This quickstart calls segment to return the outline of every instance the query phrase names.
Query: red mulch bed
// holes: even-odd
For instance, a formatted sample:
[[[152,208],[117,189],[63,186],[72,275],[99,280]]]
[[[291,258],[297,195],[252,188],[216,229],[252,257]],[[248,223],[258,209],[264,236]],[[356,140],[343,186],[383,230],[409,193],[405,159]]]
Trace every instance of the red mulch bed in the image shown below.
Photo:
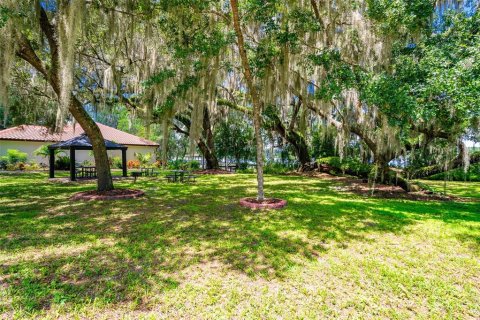
[[[287,201],[282,199],[270,198],[265,199],[262,201],[260,201],[255,198],[244,198],[240,200],[240,204],[241,206],[253,209],[279,209],[285,207],[287,203]]]
[[[194,171],[194,174],[205,175],[214,175],[229,174],[233,174],[233,172],[228,171],[220,169],[203,169],[205,170],[200,170]]]
[[[132,199],[144,196],[145,192],[140,190],[124,189],[115,189],[111,191],[99,192],[95,190],[76,193],[69,199],[73,201],[84,200],[88,201],[93,200],[115,200],[128,199]]]

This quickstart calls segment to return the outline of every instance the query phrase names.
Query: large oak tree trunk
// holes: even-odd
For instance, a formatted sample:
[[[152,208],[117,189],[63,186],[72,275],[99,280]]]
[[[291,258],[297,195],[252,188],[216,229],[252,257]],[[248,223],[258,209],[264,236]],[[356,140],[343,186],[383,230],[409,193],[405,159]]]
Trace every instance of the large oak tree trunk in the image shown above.
[[[72,94],[69,106],[69,111],[85,132],[91,141],[94,155],[97,172],[97,191],[108,191],[114,189],[107,152],[103,137],[97,125],[84,109],[80,101]],[[39,58],[32,47],[28,39],[22,34],[19,35],[18,44],[16,55],[27,62],[43,75],[57,95],[60,95],[60,86],[58,60],[58,44],[54,26],[49,23],[46,12],[40,7],[40,26],[43,32],[46,36],[50,46],[51,62],[49,70]]]
[[[197,144],[206,161],[206,169],[217,169],[219,168],[219,164],[218,160],[216,156],[202,139]]]
[[[200,151],[205,159],[207,169],[219,169],[219,162],[216,154],[214,137],[211,125],[210,113],[207,107],[205,107],[202,128],[202,137],[197,140],[197,146]],[[188,137],[190,136],[189,132],[191,127],[191,120],[187,117],[183,115],[176,115],[175,117],[185,128],[183,129],[178,126],[174,124],[174,128],[177,132],[182,134]]]
[[[237,38],[237,43],[243,67],[243,71],[249,92],[252,99],[253,107],[253,118],[256,142],[257,179],[257,200],[264,201],[264,187],[263,164],[263,143],[261,135],[261,115],[262,105],[256,88],[253,82],[253,77],[250,68],[244,41],[244,38],[240,22],[238,8],[238,4],[237,0],[230,0],[233,17],[234,28]]]
[[[198,146],[202,153],[206,161],[206,165],[207,169],[219,169],[219,162],[215,150],[215,144],[214,137],[211,125],[210,113],[208,107],[204,107],[203,128],[204,137],[205,141],[201,140],[198,142]]]
[[[88,114],[78,100],[73,97],[70,105],[69,110],[91,141],[97,174],[97,191],[106,191],[113,190],[114,188],[111,174],[109,161],[104,139],[98,126]]]

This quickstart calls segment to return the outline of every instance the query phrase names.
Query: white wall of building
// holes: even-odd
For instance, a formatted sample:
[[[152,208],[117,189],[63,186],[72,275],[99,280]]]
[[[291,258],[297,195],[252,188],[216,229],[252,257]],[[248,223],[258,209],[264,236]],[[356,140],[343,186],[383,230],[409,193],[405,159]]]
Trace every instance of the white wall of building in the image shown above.
[[[151,161],[152,163],[156,161],[155,154],[157,147],[145,146],[133,146],[129,145],[127,151],[127,162],[131,160],[137,160],[134,154],[137,153],[143,153],[141,154],[151,153],[152,157]],[[86,160],[93,161],[93,155],[92,151],[77,150],[75,156],[76,162],[81,163]],[[121,157],[122,155],[121,150],[107,150],[109,157]]]
[[[48,164],[48,159],[34,156],[33,152],[43,145],[48,144],[52,144],[47,142],[25,141],[20,141],[0,140],[0,156],[4,156],[7,154],[7,150],[12,149],[16,149],[20,151],[28,154],[28,161],[33,161],[37,163],[43,163]]]
[[[48,164],[48,159],[32,155],[40,146],[54,143],[30,141],[20,141],[0,140],[0,156],[5,156],[8,149],[15,149],[28,154],[28,162],[33,161],[37,163],[41,163]],[[136,153],[152,153],[152,162],[156,161],[155,152],[157,147],[147,146],[128,146],[127,153],[127,161],[132,160],[138,160],[134,155]],[[86,160],[94,162],[92,151],[76,150],[76,162],[81,163]],[[108,150],[109,157],[121,157],[121,150]],[[69,157],[69,150],[65,150],[65,154]]]

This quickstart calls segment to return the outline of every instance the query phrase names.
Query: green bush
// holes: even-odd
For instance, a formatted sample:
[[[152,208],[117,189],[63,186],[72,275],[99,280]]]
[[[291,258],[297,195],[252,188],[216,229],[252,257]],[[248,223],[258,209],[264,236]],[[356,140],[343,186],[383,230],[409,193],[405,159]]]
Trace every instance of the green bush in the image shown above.
[[[238,169],[239,170],[247,170],[249,167],[249,163],[245,162],[241,162],[240,164],[239,162]]]
[[[178,160],[170,161],[168,164],[168,169],[173,170],[196,170],[200,169],[200,164],[197,160],[189,161],[182,160]]]
[[[21,162],[25,163],[26,162],[28,157],[27,153],[25,153],[15,149],[11,149],[7,150],[7,159],[9,164],[15,164]]]
[[[14,166],[14,170],[24,171],[26,168],[26,164],[22,162],[17,162]]]
[[[25,170],[33,171],[34,170],[39,170],[41,169],[40,165],[34,162],[33,162],[29,164],[28,163],[25,167]]]
[[[255,169],[253,168],[247,168],[245,169],[239,169],[235,172],[237,173],[244,174],[251,174],[255,173]]]
[[[177,170],[181,169],[181,167],[185,165],[186,162],[183,160],[182,160],[178,159],[180,160],[175,160],[168,162],[168,169],[173,170]]]
[[[194,161],[187,162],[187,168],[191,170],[196,170],[200,169],[200,163],[198,161],[192,160]]]
[[[6,170],[7,168],[8,163],[9,165],[8,158],[6,156],[2,156],[1,158],[0,156],[0,170]]]
[[[69,170],[70,168],[70,158],[67,156],[60,156],[56,159],[55,164],[55,169],[60,170]]]
[[[137,158],[141,165],[143,167],[147,166],[152,158],[152,154],[150,153],[144,153],[146,154],[138,153],[134,153],[134,156]]]
[[[349,159],[345,160],[342,164],[342,168],[343,168],[345,172],[361,177],[367,177],[368,175],[372,170],[373,165],[362,163],[359,159],[353,158],[355,159]]]
[[[366,178],[371,174],[373,166],[370,164],[366,164],[356,158],[349,158],[341,160],[340,157],[328,157],[322,158],[317,160],[319,165],[326,165],[330,167],[333,174],[343,174],[348,173],[346,174],[354,175],[359,177]]]
[[[333,168],[340,170],[341,168],[342,160],[341,162],[340,157],[327,157],[319,159],[318,158],[317,162],[320,166],[321,164],[330,166]]]
[[[110,164],[112,168],[121,169],[122,169],[122,158],[117,156],[117,157],[110,158]]]
[[[285,165],[284,164],[275,162],[270,162],[272,163],[268,163],[264,166],[263,170],[265,174],[269,174],[278,175],[285,174],[293,169],[292,168],[292,167]]]

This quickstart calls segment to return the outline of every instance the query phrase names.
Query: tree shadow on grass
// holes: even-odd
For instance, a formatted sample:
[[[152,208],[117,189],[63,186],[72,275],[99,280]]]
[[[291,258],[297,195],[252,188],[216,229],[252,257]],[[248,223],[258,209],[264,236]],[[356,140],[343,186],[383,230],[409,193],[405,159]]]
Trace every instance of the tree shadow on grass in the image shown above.
[[[194,185],[167,184],[154,180],[143,180],[134,185],[124,181],[119,186],[139,188],[148,191],[145,199],[110,202],[69,202],[68,198],[72,193],[93,187],[88,185],[52,185],[37,180],[32,186],[27,179],[4,192],[12,202],[3,206],[0,215],[1,234],[0,247],[0,276],[7,285],[13,308],[35,311],[47,310],[53,304],[67,303],[82,304],[94,301],[115,305],[126,301],[141,304],[146,292],[159,292],[175,288],[181,283],[184,269],[217,260],[228,269],[254,277],[270,279],[285,277],[291,267],[316,258],[333,246],[347,247],[349,243],[374,241],[369,235],[375,234],[408,232],[408,226],[425,219],[438,219],[450,223],[479,221],[473,204],[420,203],[408,201],[383,201],[336,193],[330,190],[331,182],[292,177],[270,178],[266,184],[269,195],[288,199],[289,205],[283,210],[253,212],[238,205],[237,200],[256,192],[250,176],[207,177]],[[18,195],[24,196],[21,202],[13,202]],[[9,306],[3,305],[1,309],[8,310]]]

